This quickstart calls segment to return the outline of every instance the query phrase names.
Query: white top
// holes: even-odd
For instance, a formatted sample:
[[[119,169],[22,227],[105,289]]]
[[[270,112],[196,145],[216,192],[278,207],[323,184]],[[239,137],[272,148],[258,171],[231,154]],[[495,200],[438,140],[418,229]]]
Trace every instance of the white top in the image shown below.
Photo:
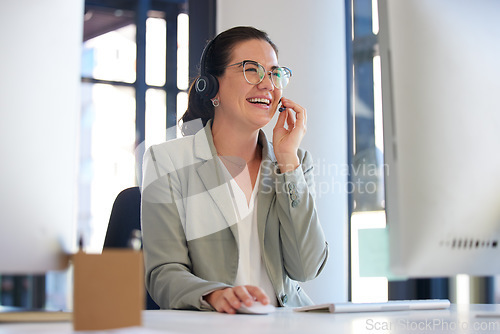
[[[272,305],[277,306],[276,294],[267,272],[261,256],[261,250],[258,236],[257,219],[257,198],[258,186],[260,178],[260,167],[257,179],[249,201],[248,203],[245,194],[234,179],[229,180],[234,196],[234,202],[238,220],[238,240],[239,258],[237,275],[234,284],[235,286],[244,285],[252,285],[260,287],[268,296]]]

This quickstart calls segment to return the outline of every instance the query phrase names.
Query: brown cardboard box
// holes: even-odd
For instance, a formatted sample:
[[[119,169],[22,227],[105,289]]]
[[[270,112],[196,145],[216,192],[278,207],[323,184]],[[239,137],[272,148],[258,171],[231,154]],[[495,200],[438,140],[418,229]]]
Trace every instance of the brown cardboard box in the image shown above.
[[[124,327],[142,326],[142,311],[144,307],[145,298],[143,257],[142,252],[126,249],[105,250],[102,254],[88,254],[79,252],[73,256],[74,270],[74,293],[73,324],[75,330],[101,330]]]

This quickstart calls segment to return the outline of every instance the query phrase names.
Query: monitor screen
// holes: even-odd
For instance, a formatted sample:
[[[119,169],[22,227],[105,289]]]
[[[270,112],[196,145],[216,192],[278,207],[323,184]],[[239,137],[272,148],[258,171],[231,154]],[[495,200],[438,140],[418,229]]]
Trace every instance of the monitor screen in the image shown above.
[[[500,27],[498,20],[500,13],[500,0],[379,0],[380,31],[379,35],[382,76],[387,227],[389,231],[391,269],[396,274],[412,277],[435,277],[459,274],[486,275],[500,274],[500,156],[497,151],[500,144]]]
[[[41,8],[28,1],[0,2],[0,30],[7,33],[0,34],[0,44],[5,47],[0,64],[2,79],[0,83],[0,150],[1,154],[0,173],[0,274],[36,274],[64,268],[68,262],[67,254],[74,252],[76,245],[76,203],[77,187],[79,98],[80,84],[80,57],[83,15],[83,2],[46,1]]]

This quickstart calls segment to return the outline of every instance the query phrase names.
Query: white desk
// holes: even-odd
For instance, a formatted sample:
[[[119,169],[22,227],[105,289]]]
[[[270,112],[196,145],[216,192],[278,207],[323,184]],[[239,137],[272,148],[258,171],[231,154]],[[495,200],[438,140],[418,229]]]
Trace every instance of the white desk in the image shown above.
[[[449,310],[429,311],[412,311],[339,314],[317,313],[299,313],[293,312],[289,309],[282,309],[270,315],[230,315],[211,312],[181,311],[143,311],[143,329],[127,329],[123,331],[113,331],[91,332],[111,334],[118,333],[134,334],[189,333],[217,334],[224,333],[253,334],[282,333],[291,334],[350,333],[357,334],[361,333],[380,334],[415,333],[500,333],[500,305],[474,305],[462,307],[452,306]],[[40,323],[38,324],[0,324],[0,334],[36,333],[59,334],[73,333],[72,323]],[[477,314],[484,314],[495,311],[499,316],[495,318],[479,318]]]

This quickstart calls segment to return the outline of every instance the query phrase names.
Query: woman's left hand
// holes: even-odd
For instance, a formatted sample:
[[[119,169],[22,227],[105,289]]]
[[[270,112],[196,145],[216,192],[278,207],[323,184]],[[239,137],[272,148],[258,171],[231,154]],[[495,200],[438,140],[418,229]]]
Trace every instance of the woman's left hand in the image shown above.
[[[297,155],[297,151],[302,140],[306,132],[306,109],[291,100],[282,97],[281,103],[286,109],[279,116],[273,131],[273,140],[274,152],[277,159],[279,170],[283,173],[296,169],[300,164],[299,159]]]

